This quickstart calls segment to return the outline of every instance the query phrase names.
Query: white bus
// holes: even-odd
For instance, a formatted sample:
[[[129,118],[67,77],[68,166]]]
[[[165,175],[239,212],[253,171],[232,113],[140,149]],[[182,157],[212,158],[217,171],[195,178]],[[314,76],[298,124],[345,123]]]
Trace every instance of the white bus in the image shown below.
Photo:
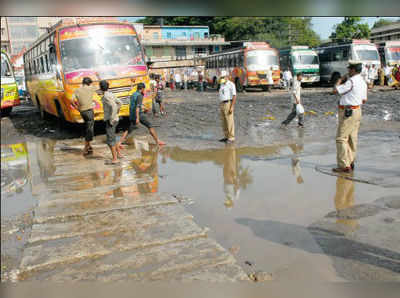
[[[363,69],[368,65],[375,65],[375,69],[379,69],[381,64],[378,52],[376,45],[367,40],[353,40],[345,42],[324,44],[316,49],[318,53],[320,62],[320,79],[324,82],[335,83],[339,78],[347,73],[347,67],[350,60],[362,63]]]
[[[383,43],[378,46],[379,53],[381,57],[381,61],[384,66],[394,66],[395,64],[399,64],[400,66],[400,40],[396,41],[387,41]]]

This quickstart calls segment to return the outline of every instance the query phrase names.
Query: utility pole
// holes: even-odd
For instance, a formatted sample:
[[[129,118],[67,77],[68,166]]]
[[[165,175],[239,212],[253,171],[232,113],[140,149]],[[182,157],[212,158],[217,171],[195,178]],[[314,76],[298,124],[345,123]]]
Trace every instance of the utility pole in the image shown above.
[[[9,50],[11,56],[12,48],[11,44],[10,33],[8,23],[8,17],[5,17],[6,25],[7,32],[9,43],[10,48]]]

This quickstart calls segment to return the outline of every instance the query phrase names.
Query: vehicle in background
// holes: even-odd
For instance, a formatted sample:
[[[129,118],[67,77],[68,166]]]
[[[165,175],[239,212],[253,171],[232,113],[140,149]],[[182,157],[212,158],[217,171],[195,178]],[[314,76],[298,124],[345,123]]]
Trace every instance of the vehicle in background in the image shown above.
[[[15,77],[18,89],[18,91],[20,99],[25,99],[27,94],[26,90],[25,77],[23,72],[18,72],[20,73],[15,73]]]
[[[317,52],[311,49],[307,46],[290,46],[292,47],[284,48],[279,50],[280,60],[280,67],[282,71],[289,69],[294,77],[298,73],[303,73],[302,79],[302,83],[317,83],[320,81],[320,77],[319,60]]]
[[[378,44],[378,49],[380,56],[382,65],[385,66],[393,66],[396,64],[400,65],[400,40],[398,41],[388,41],[381,43],[383,44]]]
[[[49,29],[47,33],[41,36],[24,54],[24,65],[27,89],[33,102],[38,108],[42,117],[46,117],[47,113],[60,117],[61,121],[84,123],[78,110],[73,107],[71,103],[75,89],[81,87],[83,77],[90,77],[93,81],[93,85],[98,89],[94,97],[94,108],[95,120],[103,120],[103,110],[99,85],[100,80],[108,80],[110,86],[109,91],[113,92],[123,103],[119,115],[123,117],[129,116],[129,107],[130,97],[136,90],[137,85],[142,82],[146,85],[144,100],[145,110],[151,110],[152,103],[149,82],[148,70],[145,63],[143,49],[139,42],[134,26],[126,22],[121,22],[111,17],[90,17],[86,18],[65,18]]]
[[[337,80],[348,72],[347,68],[349,61],[362,63],[364,70],[367,65],[375,65],[376,70],[380,68],[380,61],[378,51],[376,46],[368,40],[349,40],[351,41],[335,42],[324,44],[317,48],[316,50],[319,56],[320,66],[320,77],[321,81],[335,84]]]
[[[271,86],[278,86],[280,81],[280,73],[278,51],[265,42],[245,42],[240,41],[236,42],[231,42],[231,48],[210,55],[205,58],[205,78],[209,86],[217,87],[220,77],[221,70],[227,71],[229,78],[235,83],[236,88],[239,92],[249,87],[258,87],[266,90]],[[270,84],[267,76],[268,72],[272,67],[272,74],[273,84]]]
[[[5,51],[1,50],[1,110],[1,115],[8,116],[12,110],[13,107],[19,105],[20,102],[17,85],[11,63],[9,57]]]

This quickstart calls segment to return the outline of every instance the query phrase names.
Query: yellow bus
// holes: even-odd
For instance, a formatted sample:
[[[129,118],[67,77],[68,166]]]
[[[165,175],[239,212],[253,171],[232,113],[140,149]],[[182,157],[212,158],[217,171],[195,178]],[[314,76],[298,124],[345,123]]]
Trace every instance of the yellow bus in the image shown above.
[[[9,57],[5,51],[1,50],[1,109],[1,114],[5,116],[9,115],[13,107],[19,105],[20,103],[19,95],[17,85]]]
[[[65,121],[79,123],[83,122],[79,112],[71,104],[74,90],[80,87],[84,77],[90,77],[98,91],[94,96],[94,108],[95,120],[103,120],[103,112],[99,82],[105,79],[110,83],[110,89],[123,103],[119,116],[129,116],[129,103],[130,97],[136,90],[137,83],[143,82],[146,86],[144,101],[145,110],[151,110],[151,95],[149,83],[148,69],[145,63],[144,52],[133,25],[126,22],[121,22],[109,17],[95,18],[65,18],[52,27],[29,48],[24,55],[24,64],[27,90],[33,102],[38,108],[42,118],[49,114],[59,117],[61,122]]]

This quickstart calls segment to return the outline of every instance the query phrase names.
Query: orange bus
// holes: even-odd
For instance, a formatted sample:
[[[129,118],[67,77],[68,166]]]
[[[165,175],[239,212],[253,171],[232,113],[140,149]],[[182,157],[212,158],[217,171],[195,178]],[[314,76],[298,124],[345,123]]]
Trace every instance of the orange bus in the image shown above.
[[[79,123],[83,122],[79,112],[71,104],[74,90],[81,86],[83,77],[89,77],[94,81],[93,85],[99,90],[99,81],[106,79],[110,84],[110,89],[123,103],[119,116],[129,116],[129,103],[131,94],[136,91],[137,84],[143,82],[146,86],[144,101],[145,110],[151,109],[151,96],[148,72],[145,62],[144,53],[136,33],[134,26],[126,22],[120,22],[110,16],[100,18],[65,18],[48,30],[48,33],[40,37],[24,54],[24,64],[27,90],[33,102],[38,108],[42,118],[49,114],[59,117],[61,122],[65,121]],[[95,120],[103,120],[103,111],[100,90],[94,96],[94,108]]]
[[[231,80],[235,83],[236,88],[239,92],[248,87],[258,87],[268,91],[269,87],[279,85],[280,78],[279,57],[278,51],[265,42],[231,42],[231,45],[236,48],[229,49],[210,55],[205,58],[205,75],[208,85],[215,87],[218,85],[221,71],[223,70],[227,71]],[[272,67],[272,84],[268,77],[268,72]]]

